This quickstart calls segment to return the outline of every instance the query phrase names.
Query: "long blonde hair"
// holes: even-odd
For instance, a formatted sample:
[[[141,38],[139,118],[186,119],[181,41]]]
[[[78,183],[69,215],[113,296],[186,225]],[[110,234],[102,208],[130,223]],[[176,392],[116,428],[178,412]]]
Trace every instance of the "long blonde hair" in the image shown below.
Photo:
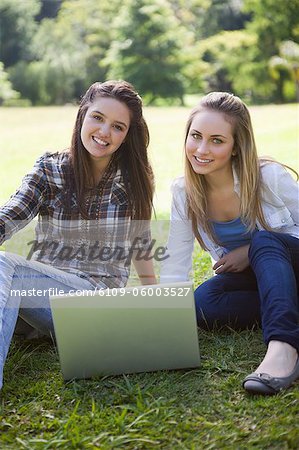
[[[187,122],[186,128],[185,147],[191,125],[194,118],[200,111],[205,110],[215,111],[223,114],[228,121],[232,124],[233,130],[234,145],[233,150],[232,163],[240,182],[240,217],[250,231],[256,227],[256,220],[267,230],[271,230],[264,217],[261,205],[261,189],[262,187],[260,169],[260,162],[258,157],[250,115],[246,105],[236,96],[232,94],[224,92],[212,92],[203,97],[197,107],[193,109]],[[202,248],[207,250],[202,238],[198,230],[198,224],[207,233],[212,240],[217,241],[207,214],[208,209],[207,200],[207,184],[204,176],[195,173],[190,162],[185,154],[185,177],[188,215],[192,222],[192,226],[194,234]]]

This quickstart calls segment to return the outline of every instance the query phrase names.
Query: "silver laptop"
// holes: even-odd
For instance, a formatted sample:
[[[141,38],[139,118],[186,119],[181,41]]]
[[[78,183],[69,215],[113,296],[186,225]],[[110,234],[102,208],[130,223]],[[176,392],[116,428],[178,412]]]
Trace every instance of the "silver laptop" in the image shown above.
[[[75,378],[88,378],[99,375],[110,375],[161,370],[199,367],[200,359],[193,290],[192,282],[110,289],[95,292],[89,291],[74,295],[54,296],[50,299],[57,345],[63,376],[67,380]]]

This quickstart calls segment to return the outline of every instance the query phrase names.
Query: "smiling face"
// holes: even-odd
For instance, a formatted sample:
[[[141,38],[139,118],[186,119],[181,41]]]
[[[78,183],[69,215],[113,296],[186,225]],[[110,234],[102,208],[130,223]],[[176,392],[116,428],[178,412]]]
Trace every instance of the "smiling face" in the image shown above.
[[[131,120],[130,117],[130,112],[127,106],[123,103],[111,97],[96,97],[92,104],[88,108],[82,124],[81,133],[81,139],[84,146],[88,153],[93,165],[103,170],[106,168],[112,156],[119,148],[124,141],[129,130]]]
[[[208,177],[216,175],[218,176],[231,171],[231,160],[234,144],[233,131],[233,127],[225,118],[224,114],[207,109],[203,109],[196,114],[193,119],[187,137],[185,147],[186,155],[195,173],[207,176]]]

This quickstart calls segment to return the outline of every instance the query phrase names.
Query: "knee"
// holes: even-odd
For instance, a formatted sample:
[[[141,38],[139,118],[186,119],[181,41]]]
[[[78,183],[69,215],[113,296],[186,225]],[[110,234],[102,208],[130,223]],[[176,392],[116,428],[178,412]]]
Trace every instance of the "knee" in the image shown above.
[[[0,254],[0,273],[11,273],[12,270],[14,272],[19,265],[22,265],[22,261],[24,261],[24,258],[18,255],[11,253],[3,251],[1,251]]]
[[[252,237],[250,246],[248,254],[249,258],[250,259],[251,259],[253,255],[257,250],[268,247],[273,245],[273,240],[275,237],[273,233],[269,231],[265,230],[261,230],[254,233]]]
[[[13,259],[11,254],[4,251],[1,251],[0,254],[0,264],[1,268],[6,268],[4,267],[10,266],[12,265]]]
[[[0,262],[12,265],[16,265],[24,261],[24,257],[16,254],[4,251],[0,251]]]
[[[279,233],[265,230],[261,230],[256,232],[253,234],[248,254],[250,262],[251,264],[254,259],[254,257],[260,255],[261,253],[265,256],[267,253],[272,255],[274,250],[280,254],[284,253],[288,246],[286,239],[286,235],[282,233]]]

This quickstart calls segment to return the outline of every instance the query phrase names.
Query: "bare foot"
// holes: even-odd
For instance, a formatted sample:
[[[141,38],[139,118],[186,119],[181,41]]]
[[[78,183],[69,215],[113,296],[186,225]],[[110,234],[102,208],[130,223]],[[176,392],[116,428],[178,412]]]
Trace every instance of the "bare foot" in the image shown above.
[[[285,377],[289,375],[293,372],[295,366],[298,359],[298,354],[296,349],[289,344],[281,341],[273,340],[269,342],[267,352],[263,360],[259,366],[255,371],[257,373],[266,373],[274,377]]]

